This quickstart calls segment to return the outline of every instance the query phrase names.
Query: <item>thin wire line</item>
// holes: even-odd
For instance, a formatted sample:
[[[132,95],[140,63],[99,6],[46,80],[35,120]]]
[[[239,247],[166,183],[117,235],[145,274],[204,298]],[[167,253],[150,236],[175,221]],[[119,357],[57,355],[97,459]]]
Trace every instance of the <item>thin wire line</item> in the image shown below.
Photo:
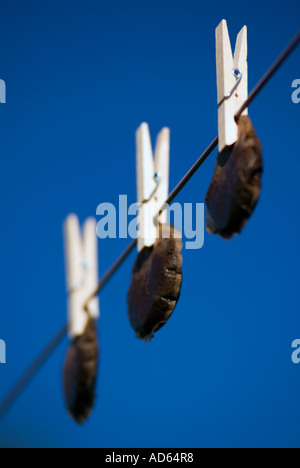
[[[165,205],[170,205],[176,197],[202,165],[217,146],[218,144],[218,137],[216,137],[196,162],[188,172],[178,184],[171,193],[165,203]],[[165,208],[164,204],[161,208],[161,210]]]
[[[137,239],[135,239],[125,250],[115,262],[104,275],[101,279],[97,287],[97,288],[90,296],[87,300],[84,306],[85,310],[87,308],[88,304],[94,297],[98,295],[103,288],[107,283],[129,255],[133,251],[137,244]]]
[[[47,360],[62,341],[66,335],[68,329],[67,325],[64,325],[42,352],[38,356],[15,385],[3,400],[0,405],[0,420],[7,411],[13,404],[24,390],[27,386],[29,382],[33,379],[35,375]]]
[[[237,120],[244,111],[255,98],[264,87],[270,79],[276,72],[281,66],[284,62],[297,46],[300,40],[300,29],[296,35],[286,48],[269,69],[258,83],[251,92],[248,97],[248,98],[237,113],[235,117]]]
[[[300,30],[294,38],[261,79],[251,92],[245,102],[235,116],[236,120],[240,117],[246,108],[250,105],[267,83],[280,67],[292,52],[298,44],[300,40]],[[161,213],[166,207],[166,205],[170,205],[176,197],[189,181],[202,165],[217,146],[218,144],[218,137],[216,137],[193,166],[173,190],[160,210]],[[137,240],[134,240],[108,271],[101,280],[96,290],[91,295],[86,302],[85,306],[100,292],[103,287],[109,280],[124,261],[134,249],[137,244]]]
[[[7,411],[14,403],[24,390],[42,366],[48,359],[66,335],[68,328],[66,324],[41,353],[23,375],[12,389],[3,400],[0,405],[0,420]],[[238,119],[246,108],[250,105],[259,93],[296,47],[300,41],[300,30],[291,42],[273,64],[254,88],[241,108],[234,117]],[[217,146],[218,144],[218,137],[216,137],[188,172],[173,190],[166,201],[161,210],[165,209],[165,205],[169,205],[189,181],[202,165]],[[125,250],[104,275],[101,279],[97,288],[88,299],[85,305],[87,308],[89,301],[99,293],[134,249],[137,244],[137,240],[134,240]]]
[[[161,206],[160,212],[165,209],[165,205],[169,205],[175,199],[178,194],[184,187],[201,166],[216,147],[218,143],[218,138],[216,138],[200,157],[194,165],[174,189],[170,194],[168,198],[162,207]],[[88,308],[88,303],[98,294],[130,254],[133,251],[137,244],[137,239],[135,239],[127,248],[116,261],[101,279],[95,291],[90,295],[85,304],[83,308]]]

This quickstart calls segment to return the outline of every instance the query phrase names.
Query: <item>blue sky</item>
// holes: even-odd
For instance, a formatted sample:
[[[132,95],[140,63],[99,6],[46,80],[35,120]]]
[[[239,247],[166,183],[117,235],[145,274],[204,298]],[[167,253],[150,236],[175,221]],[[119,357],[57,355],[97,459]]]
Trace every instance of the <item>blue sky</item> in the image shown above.
[[[1,169],[0,174],[1,242],[0,257],[1,293],[0,337],[7,343],[7,364],[0,366],[0,399],[67,319],[63,252],[62,223],[69,212],[76,212],[82,220],[96,213],[97,204],[104,202],[116,203],[120,194],[127,194],[130,203],[136,202],[135,149],[135,130],[143,120],[149,122],[152,139],[163,126],[171,127],[171,189],[177,183],[217,134],[217,115],[214,29],[223,18],[227,19],[232,40],[245,23],[248,27],[249,63],[249,85],[251,89],[299,28],[299,6],[297,1],[274,2],[263,0],[246,4],[236,1],[201,2],[192,0],[112,1],[79,0],[54,2],[0,0],[0,76],[7,84],[7,105],[0,105]],[[85,426],[77,427],[69,418],[64,408],[61,387],[62,365],[68,342],[64,341],[0,424],[0,447],[191,447],[300,446],[299,420],[300,367],[291,362],[291,342],[300,338],[299,289],[299,119],[300,105],[291,103],[292,81],[300,78],[298,48],[251,106],[249,112],[264,149],[265,170],[262,195],[258,208],[242,235],[229,242],[207,234],[203,250],[184,250],[184,275],[181,299],[172,318],[149,345],[136,339],[127,319],[126,297],[136,252],[127,260],[101,294],[101,318],[99,325],[101,344],[101,365],[97,390],[98,400],[93,416]],[[211,179],[216,157],[215,151],[175,201],[202,203]],[[99,242],[100,275],[106,270],[127,245],[129,241],[112,239]]]

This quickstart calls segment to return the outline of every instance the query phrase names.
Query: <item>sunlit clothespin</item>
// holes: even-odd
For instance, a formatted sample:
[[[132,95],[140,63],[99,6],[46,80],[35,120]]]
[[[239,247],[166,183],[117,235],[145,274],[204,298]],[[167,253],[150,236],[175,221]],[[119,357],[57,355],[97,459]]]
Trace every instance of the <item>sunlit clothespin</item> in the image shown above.
[[[142,123],[136,133],[137,178],[138,192],[138,201],[141,206],[139,217],[139,225],[140,227],[138,241],[138,249],[139,253],[144,247],[150,247],[154,245],[157,235],[157,227],[154,220],[167,199],[169,192],[169,171],[170,149],[170,132],[169,128],[163,128],[158,135],[155,148],[155,159],[153,153],[148,123]],[[159,218],[161,223],[167,222],[167,213],[165,210]]]
[[[99,301],[98,297],[93,298],[88,305],[88,310],[85,310],[84,305],[88,298],[97,287],[98,277],[98,254],[96,228],[96,220],[92,218],[87,219],[83,228],[83,236],[81,233],[78,217],[73,214],[66,219],[64,227],[67,286],[68,290],[69,334],[73,338],[80,336],[84,333],[89,317],[96,319],[99,318]]]
[[[219,152],[232,145],[238,140],[238,129],[235,119],[235,115],[239,110],[248,97],[248,74],[247,51],[247,27],[245,26],[240,32],[237,38],[234,56],[233,55],[226,20],[223,20],[216,29],[216,52],[217,74],[217,83],[218,101],[219,109],[218,114]],[[247,116],[247,108],[242,114]]]

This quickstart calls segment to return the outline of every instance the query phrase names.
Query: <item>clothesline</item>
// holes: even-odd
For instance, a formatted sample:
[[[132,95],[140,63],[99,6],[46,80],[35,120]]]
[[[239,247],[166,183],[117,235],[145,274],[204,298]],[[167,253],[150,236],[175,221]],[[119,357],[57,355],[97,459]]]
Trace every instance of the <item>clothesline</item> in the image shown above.
[[[0,420],[18,398],[59,345],[68,332],[68,326],[66,323],[62,328],[38,356],[22,376],[11,390],[5,397],[0,404]],[[293,51],[300,42],[300,30],[294,38],[280,55],[253,89],[247,99],[234,118],[238,119],[242,114],[245,109],[250,105],[280,67]],[[170,205],[185,186],[191,179],[213,151],[218,146],[218,137],[216,137],[174,189],[169,196],[161,210],[165,209],[165,205]],[[137,245],[137,240],[134,240],[125,250],[104,275],[101,279],[96,289],[86,301],[85,308],[91,300],[101,291]]]
[[[236,120],[241,116],[245,109],[249,107],[249,106],[264,87],[273,75],[280,67],[300,41],[300,31],[277,59],[257,84],[250,93],[247,100],[235,116]],[[165,209],[165,205],[170,205],[176,197],[202,165],[217,146],[218,144],[218,137],[216,137],[192,167],[185,175],[171,193],[165,203],[161,210]],[[134,249],[137,244],[137,240],[134,240],[123,253],[102,278],[97,288],[88,299],[85,306],[97,295],[113,275],[115,272]]]

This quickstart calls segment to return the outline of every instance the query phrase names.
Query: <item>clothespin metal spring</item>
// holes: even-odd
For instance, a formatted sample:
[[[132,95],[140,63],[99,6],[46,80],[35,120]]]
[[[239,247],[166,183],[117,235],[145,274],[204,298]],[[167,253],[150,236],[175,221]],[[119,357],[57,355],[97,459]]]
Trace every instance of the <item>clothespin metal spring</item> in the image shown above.
[[[243,72],[240,69],[236,68],[232,70],[232,74],[236,77],[237,81],[236,83],[230,92],[220,101],[218,105],[221,106],[222,103],[223,105],[223,102],[231,98],[235,91],[238,87],[241,81],[243,76]]]
[[[142,204],[146,204],[152,200],[159,187],[162,178],[162,174],[159,172],[155,172],[153,176],[153,178],[156,183],[156,185],[152,193],[149,198],[148,198],[141,202]]]
[[[82,272],[82,277],[80,281],[76,284],[69,290],[69,294],[75,293],[76,292],[80,290],[85,284],[87,277],[88,274],[91,269],[91,263],[86,260],[82,259],[78,262]]]

